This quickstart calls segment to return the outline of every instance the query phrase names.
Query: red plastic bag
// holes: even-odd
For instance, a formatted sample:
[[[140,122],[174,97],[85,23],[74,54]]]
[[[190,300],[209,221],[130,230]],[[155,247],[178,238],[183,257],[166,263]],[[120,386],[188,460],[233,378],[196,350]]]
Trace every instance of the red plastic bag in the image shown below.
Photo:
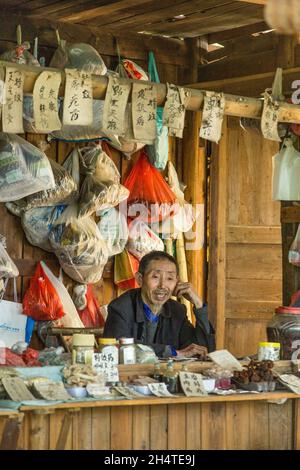
[[[175,204],[176,198],[174,194],[158,170],[149,163],[147,155],[145,151],[141,151],[141,155],[123,184],[130,192],[127,202],[129,207],[128,212],[129,217],[133,218],[139,215],[140,220],[147,222],[157,222],[162,220],[175,214],[178,209],[177,204]]]
[[[22,357],[14,353],[8,348],[0,348],[0,366],[8,366],[23,367],[26,365],[24,361],[23,362]]]
[[[54,321],[64,316],[64,312],[62,303],[55,289],[43,270],[39,262],[34,275],[31,279],[29,288],[26,292],[23,301],[23,313],[28,316],[32,317],[34,320],[43,321]]]
[[[31,367],[38,367],[42,365],[38,360],[39,354],[39,352],[38,351],[31,348],[27,348],[26,351],[23,352],[22,357],[23,361],[25,362],[26,366]]]
[[[80,317],[85,327],[96,327],[103,328],[105,323],[100,310],[100,307],[96,298],[93,293],[91,285],[88,285],[86,294],[87,306],[82,310],[77,310]]]

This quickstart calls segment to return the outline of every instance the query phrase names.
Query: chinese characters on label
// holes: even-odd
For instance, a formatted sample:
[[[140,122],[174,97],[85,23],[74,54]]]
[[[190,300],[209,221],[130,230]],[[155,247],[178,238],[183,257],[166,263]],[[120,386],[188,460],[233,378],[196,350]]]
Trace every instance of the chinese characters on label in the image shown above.
[[[164,107],[163,118],[163,124],[168,127],[170,136],[182,138],[183,132],[185,115],[186,107],[192,93],[188,90],[171,84],[167,84],[167,99]]]
[[[33,109],[36,132],[46,133],[61,129],[61,123],[58,114],[58,94],[61,81],[61,73],[46,71],[40,74],[35,83],[33,91]]]
[[[221,137],[222,126],[225,108],[225,98],[223,93],[206,92],[204,102],[202,122],[199,134],[201,138],[209,140],[213,142],[218,143]]]
[[[63,111],[63,125],[79,125],[88,126],[92,124],[93,120],[93,100],[92,79],[91,74],[82,70],[74,69],[65,69],[66,77],[65,93]]]
[[[128,80],[124,79],[120,79],[115,77],[110,76],[108,85],[106,93],[105,101],[103,113],[103,121],[102,128],[105,133],[119,136],[123,136],[125,133],[125,112],[128,99],[131,88],[131,83],[128,83]]]
[[[99,372],[103,373],[105,378],[106,383],[107,382],[118,382],[119,378],[118,369],[116,365],[115,364],[115,359],[113,354],[111,353],[106,354],[104,353],[94,353],[93,356],[92,366]]]
[[[205,396],[208,394],[207,393],[204,387],[201,374],[192,373],[186,372],[180,372],[179,375],[181,386],[186,396]]]
[[[264,96],[264,104],[261,122],[261,128],[264,138],[280,142],[281,140],[278,133],[278,123],[280,107],[279,102],[275,100],[266,90]]]
[[[157,98],[155,87],[152,85],[147,85],[140,83],[134,83],[132,90],[132,121],[134,138],[141,141],[154,141],[156,137],[156,120]]]
[[[3,132],[12,133],[24,133],[23,124],[23,88],[24,78],[23,73],[19,70],[13,67],[6,67],[6,71],[4,95],[3,113],[2,124],[2,128]]]

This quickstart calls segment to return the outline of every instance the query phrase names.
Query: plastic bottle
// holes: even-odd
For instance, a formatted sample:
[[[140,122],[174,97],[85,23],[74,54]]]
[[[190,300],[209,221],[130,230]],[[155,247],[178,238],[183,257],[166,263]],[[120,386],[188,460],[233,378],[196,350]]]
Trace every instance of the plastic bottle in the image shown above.
[[[163,373],[161,369],[160,363],[156,363],[154,368],[153,379],[158,380],[156,381],[161,382],[162,380]]]
[[[119,341],[120,345],[119,354],[119,363],[122,364],[135,364],[136,362],[136,348],[134,342],[134,338],[120,338]]]

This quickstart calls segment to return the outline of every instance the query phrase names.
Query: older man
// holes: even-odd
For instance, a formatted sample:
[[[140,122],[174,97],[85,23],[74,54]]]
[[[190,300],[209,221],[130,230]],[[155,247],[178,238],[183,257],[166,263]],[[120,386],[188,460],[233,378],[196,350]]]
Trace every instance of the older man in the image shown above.
[[[178,266],[176,261],[173,257],[162,251],[153,251],[142,258],[139,265],[139,269],[136,275],[136,279],[140,288],[128,291],[112,301],[108,306],[108,315],[105,326],[104,337],[133,337],[137,343],[142,343],[152,346],[158,356],[163,357],[182,355],[187,357],[204,356],[207,351],[215,350],[214,332],[208,320],[207,309],[203,307],[202,301],[193,288],[190,283],[180,282],[178,275]],[[187,319],[185,306],[178,302],[170,299],[171,296],[184,297],[193,304],[196,318],[195,328]]]

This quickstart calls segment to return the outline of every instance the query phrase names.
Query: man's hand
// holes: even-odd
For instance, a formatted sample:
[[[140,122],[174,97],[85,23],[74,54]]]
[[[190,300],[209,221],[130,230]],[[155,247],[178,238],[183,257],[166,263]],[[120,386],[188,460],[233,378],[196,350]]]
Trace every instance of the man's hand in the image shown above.
[[[193,304],[197,309],[202,307],[203,306],[203,302],[202,301],[195,291],[191,283],[185,282],[181,282],[179,281],[176,286],[173,294],[178,297],[183,297],[185,298]]]
[[[176,351],[178,356],[191,357],[199,356],[201,357],[205,357],[207,353],[207,348],[203,346],[201,346],[193,343],[188,346],[180,350],[178,350]]]

